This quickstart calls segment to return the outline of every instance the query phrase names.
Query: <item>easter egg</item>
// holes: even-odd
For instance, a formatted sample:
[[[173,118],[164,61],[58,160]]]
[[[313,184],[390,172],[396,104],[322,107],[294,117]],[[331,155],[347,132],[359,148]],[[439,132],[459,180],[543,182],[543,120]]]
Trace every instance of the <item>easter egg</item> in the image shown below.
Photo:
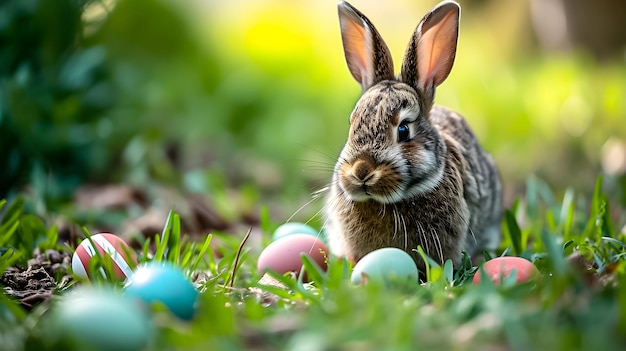
[[[488,261],[483,264],[481,269],[484,270],[487,275],[495,284],[499,284],[504,279],[508,278],[515,269],[516,273],[516,283],[519,283],[528,281],[538,274],[537,268],[528,260],[518,257],[512,257],[506,256],[504,257],[498,257]],[[481,274],[478,270],[473,277],[473,284],[480,284]]]
[[[359,260],[354,267],[351,276],[351,282],[354,284],[364,284],[371,280],[381,282],[386,285],[391,285],[396,282],[403,283],[409,281],[418,282],[418,269],[413,259],[409,254],[402,250],[397,248],[388,247],[375,250],[369,253]]]
[[[80,287],[74,292],[65,296],[60,302],[51,306],[50,327],[56,336],[69,339],[83,346],[76,349],[103,350],[126,350],[131,351],[145,349],[153,333],[153,326],[143,311],[131,300],[123,296],[120,292],[109,289],[86,287]]]
[[[329,251],[325,244],[314,236],[306,234],[292,234],[283,237],[273,242],[261,252],[257,264],[258,273],[262,274],[270,269],[280,274],[289,272],[293,272],[299,275],[302,265],[301,253],[310,256],[319,267],[325,270],[327,267],[326,261]]]
[[[72,271],[78,276],[84,278],[89,278],[89,264],[93,257],[96,256],[96,250],[105,259],[111,259],[115,277],[123,280],[132,274],[132,270],[137,264],[136,256],[132,249],[120,238],[113,234],[105,233],[101,233],[90,236],[95,248],[88,238],[83,240],[80,245],[76,248],[72,258]],[[104,276],[104,270],[101,271]]]
[[[161,303],[172,313],[179,318],[185,320],[189,320],[193,318],[195,312],[195,308],[198,292],[190,281],[179,268],[165,262],[150,262],[137,268],[134,273],[127,281],[125,285],[125,294],[130,297],[140,300],[148,304],[157,303]]]
[[[272,236],[272,240],[275,241],[283,237],[294,234],[304,234],[311,235],[317,237],[320,235],[319,232],[310,226],[302,223],[296,222],[290,222],[280,225],[274,232]]]

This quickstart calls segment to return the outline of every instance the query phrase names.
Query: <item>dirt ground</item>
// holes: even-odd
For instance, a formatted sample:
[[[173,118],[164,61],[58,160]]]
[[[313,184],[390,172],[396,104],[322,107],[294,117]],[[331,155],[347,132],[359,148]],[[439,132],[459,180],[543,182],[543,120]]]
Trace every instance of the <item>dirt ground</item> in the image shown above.
[[[18,301],[23,307],[29,310],[40,303],[49,300],[52,296],[55,290],[64,288],[73,279],[69,272],[69,267],[71,264],[71,254],[68,252],[62,252],[55,250],[48,250],[44,252],[35,251],[33,259],[28,260],[27,267],[14,266],[9,268],[3,272],[0,281],[4,288],[4,293]]]

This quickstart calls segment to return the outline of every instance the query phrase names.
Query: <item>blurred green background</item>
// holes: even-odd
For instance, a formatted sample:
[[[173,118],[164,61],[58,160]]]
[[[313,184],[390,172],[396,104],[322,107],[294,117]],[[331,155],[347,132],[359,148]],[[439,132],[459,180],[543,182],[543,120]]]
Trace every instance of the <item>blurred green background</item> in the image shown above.
[[[347,134],[349,114],[361,91],[351,77],[343,59],[335,1],[268,1],[62,0],[14,0],[0,3],[0,199],[24,191],[37,191],[51,206],[69,199],[80,184],[122,183],[140,187],[155,183],[172,185],[181,191],[211,194],[224,187],[251,192],[254,201],[283,203],[292,212],[309,198],[311,193],[329,182],[331,169]],[[455,66],[448,80],[437,91],[436,102],[454,108],[466,116],[485,148],[494,154],[506,186],[507,205],[522,192],[525,180],[535,174],[559,191],[569,187],[591,192],[596,175],[607,174],[607,186],[617,186],[626,172],[626,24],[620,17],[626,10],[620,1],[600,0],[590,9],[579,1],[462,1],[461,37]],[[355,0],[350,2],[370,17],[389,45],[397,64],[418,21],[437,1]]]

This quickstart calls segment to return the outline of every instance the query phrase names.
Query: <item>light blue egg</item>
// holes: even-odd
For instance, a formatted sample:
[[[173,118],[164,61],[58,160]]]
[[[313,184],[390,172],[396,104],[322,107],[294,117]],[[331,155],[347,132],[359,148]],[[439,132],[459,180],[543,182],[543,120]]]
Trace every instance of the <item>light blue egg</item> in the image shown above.
[[[153,325],[145,314],[134,301],[123,296],[121,292],[110,289],[87,287],[80,287],[74,292],[65,296],[59,303],[52,306],[51,315],[51,327],[57,336],[68,338],[81,345],[97,350],[116,350],[129,351],[145,349],[153,335]]]
[[[125,295],[136,298],[150,304],[156,302],[161,303],[171,311],[177,317],[184,320],[189,320],[193,318],[198,294],[196,289],[179,268],[164,262],[150,262],[137,268],[134,273],[127,281],[125,288]]]
[[[315,229],[308,225],[302,223],[296,222],[290,222],[280,225],[274,232],[272,236],[272,241],[275,241],[283,237],[294,234],[305,234],[314,236],[323,239],[322,235],[320,235],[319,231]]]
[[[418,270],[414,261],[410,255],[401,249],[388,247],[376,250],[369,253],[359,260],[352,270],[351,281],[354,284],[361,284],[370,280],[381,282],[386,285],[390,285],[396,282],[418,282]]]

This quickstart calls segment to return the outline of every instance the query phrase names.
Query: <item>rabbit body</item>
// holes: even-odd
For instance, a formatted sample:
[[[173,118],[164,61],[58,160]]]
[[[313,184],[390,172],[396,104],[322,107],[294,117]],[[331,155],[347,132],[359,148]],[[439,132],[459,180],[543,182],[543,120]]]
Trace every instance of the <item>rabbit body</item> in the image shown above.
[[[455,55],[459,13],[458,4],[451,2],[443,3],[429,12],[418,26],[405,55],[401,74],[395,78],[388,48],[369,20],[349,4],[341,2],[339,10],[345,54],[352,75],[362,85],[364,92],[351,114],[348,138],[335,166],[325,209],[325,229],[332,253],[355,262],[371,251],[385,247],[398,247],[411,254],[419,268],[425,265],[415,249],[420,245],[429,257],[441,264],[450,258],[458,265],[464,251],[474,256],[482,250],[494,250],[499,243],[502,208],[500,178],[492,157],[481,148],[474,134],[462,116],[444,107],[433,106],[434,90],[448,75]]]

